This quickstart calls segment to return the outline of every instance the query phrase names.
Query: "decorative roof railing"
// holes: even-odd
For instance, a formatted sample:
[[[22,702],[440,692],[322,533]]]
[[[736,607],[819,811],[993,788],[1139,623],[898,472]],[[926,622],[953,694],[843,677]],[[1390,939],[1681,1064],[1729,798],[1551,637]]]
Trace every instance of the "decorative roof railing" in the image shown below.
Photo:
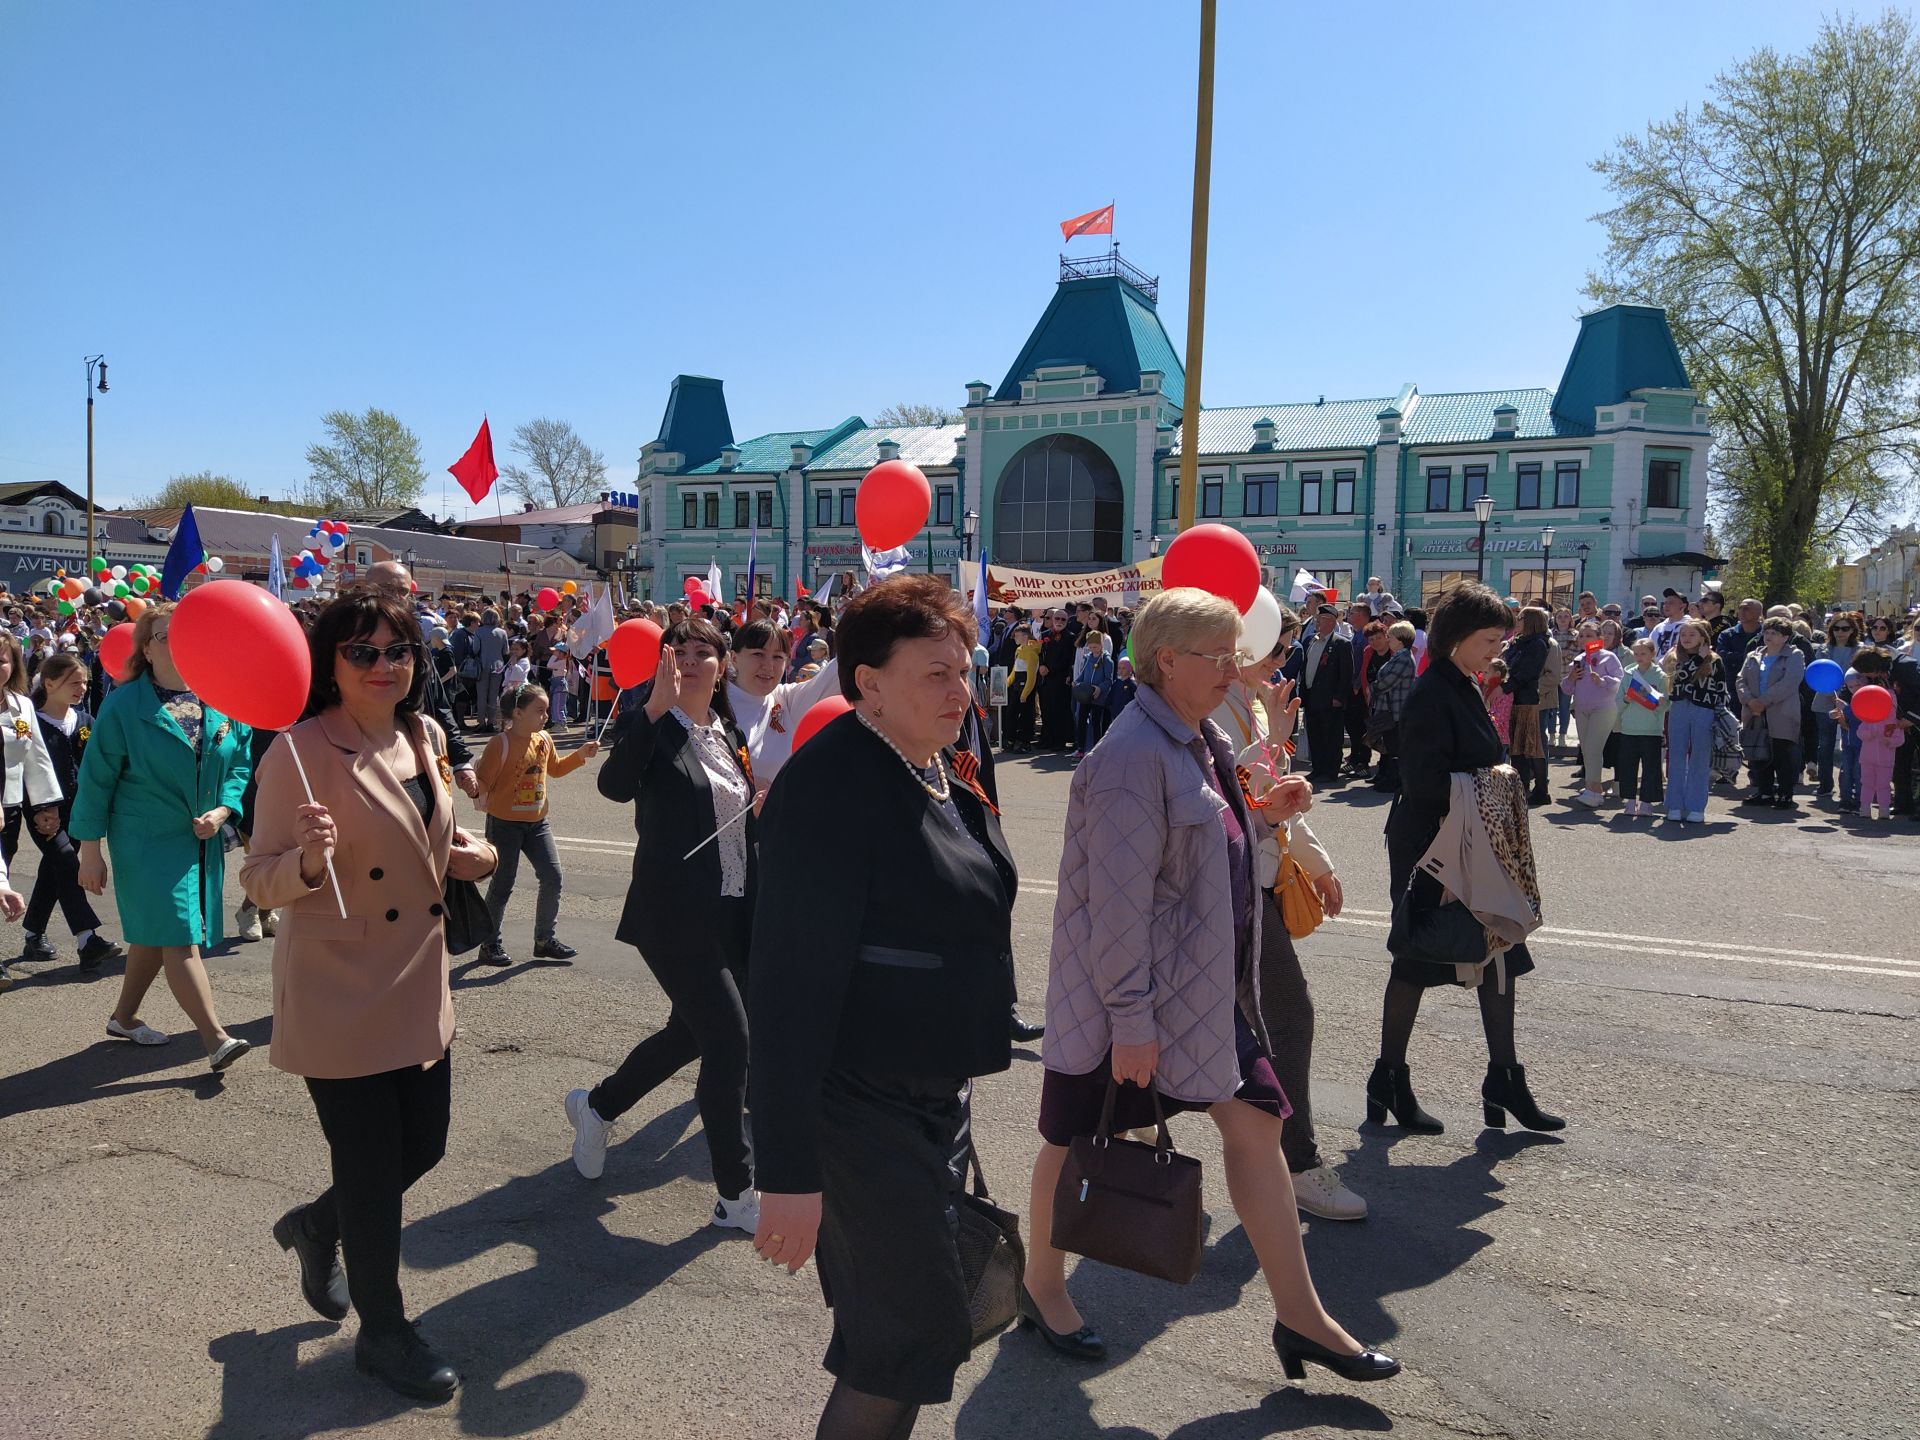
[[[1143,294],[1147,299],[1157,304],[1159,277],[1151,277],[1123,258],[1116,244],[1108,253],[1091,256],[1060,255],[1060,281],[1118,277]]]

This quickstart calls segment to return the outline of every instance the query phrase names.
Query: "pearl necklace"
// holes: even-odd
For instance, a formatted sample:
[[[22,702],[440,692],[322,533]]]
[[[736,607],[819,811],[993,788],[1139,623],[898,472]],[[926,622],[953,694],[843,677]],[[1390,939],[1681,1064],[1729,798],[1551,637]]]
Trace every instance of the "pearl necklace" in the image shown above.
[[[865,713],[856,711],[862,724],[883,741],[909,771],[924,791],[938,803],[944,805],[950,801],[951,789],[943,762],[937,751],[933,759],[933,769],[939,777],[938,787],[927,780],[925,770],[907,758],[891,738],[868,718]]]

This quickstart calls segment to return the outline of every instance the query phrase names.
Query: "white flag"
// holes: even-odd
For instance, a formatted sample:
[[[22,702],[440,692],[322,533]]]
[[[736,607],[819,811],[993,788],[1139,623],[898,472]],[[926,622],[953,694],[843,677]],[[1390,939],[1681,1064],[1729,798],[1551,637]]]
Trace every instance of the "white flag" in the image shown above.
[[[614,631],[615,621],[612,603],[612,586],[602,586],[599,594],[571,632],[570,643],[576,655],[590,653],[606,643]]]
[[[707,579],[707,591],[715,605],[725,605],[727,602],[722,594],[723,574],[716,558],[711,561]]]
[[[1314,576],[1304,569],[1297,569],[1294,577],[1290,594],[1290,603],[1299,604],[1305,600],[1307,590],[1323,588]]]
[[[905,546],[900,546],[884,551],[876,551],[862,544],[862,551],[865,568],[872,580],[879,581],[905,569],[912,559],[911,554]]]
[[[814,602],[824,608],[830,600],[838,577],[838,572],[829,572],[825,580],[811,597]]]

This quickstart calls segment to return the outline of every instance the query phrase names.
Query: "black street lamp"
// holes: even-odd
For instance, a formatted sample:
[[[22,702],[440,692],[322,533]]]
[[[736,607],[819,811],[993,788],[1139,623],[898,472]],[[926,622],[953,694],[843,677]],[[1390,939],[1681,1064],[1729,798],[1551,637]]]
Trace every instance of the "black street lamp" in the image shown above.
[[[1541,541],[1543,553],[1542,579],[1543,583],[1543,592],[1542,607],[1551,612],[1550,561],[1554,530],[1550,525],[1541,530]]]
[[[1149,542],[1150,556],[1154,557],[1158,557],[1161,551],[1162,538],[1156,533],[1149,537]]]
[[[1579,558],[1579,589],[1582,593],[1586,590],[1585,581],[1585,571],[1592,546],[1583,540],[1575,548]]]
[[[94,453],[94,429],[93,418],[94,396],[96,392],[103,394],[108,392],[107,364],[102,354],[85,357],[86,375],[87,491],[86,541],[83,562],[84,566],[91,567],[95,550]],[[98,372],[97,387],[95,379],[96,368]]]
[[[1477,560],[1476,581],[1484,582],[1485,556],[1484,546],[1487,526],[1491,519],[1494,507],[1494,501],[1490,494],[1484,494],[1474,500],[1473,507],[1479,530],[1477,548]]]
[[[979,525],[979,513],[970,508],[962,514],[961,529],[965,547],[965,557],[970,563],[973,558],[973,548]]]

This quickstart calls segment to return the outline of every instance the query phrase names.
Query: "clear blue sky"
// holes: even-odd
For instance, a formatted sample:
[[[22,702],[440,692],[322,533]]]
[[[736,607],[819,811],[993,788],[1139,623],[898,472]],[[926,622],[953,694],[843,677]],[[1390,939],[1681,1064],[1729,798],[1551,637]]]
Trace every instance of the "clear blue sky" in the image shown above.
[[[1061,219],[1115,199],[1123,254],[1163,278],[1163,319],[1183,346],[1198,5],[1191,3],[935,3],[491,3],[0,0],[0,480],[84,480],[83,355],[108,354],[112,392],[99,401],[97,482],[105,503],[122,503],[177,474],[212,468],[278,498],[299,480],[323,411],[383,406],[418,432],[432,477],[424,503],[444,513],[440,481],[487,411],[502,455],[514,424],[540,414],[569,419],[627,483],[680,370],[723,377],[737,435],[830,424],[904,399],[960,404],[967,379],[999,381],[1051,293]],[[1714,74],[1756,47],[1804,48],[1820,19],[1810,0],[1333,6],[1226,0],[1221,5],[1205,400],[1218,406],[1382,394],[1409,380],[1428,390],[1556,384],[1602,235],[1590,219],[1606,199],[1588,164],[1618,136],[1703,97]]]

